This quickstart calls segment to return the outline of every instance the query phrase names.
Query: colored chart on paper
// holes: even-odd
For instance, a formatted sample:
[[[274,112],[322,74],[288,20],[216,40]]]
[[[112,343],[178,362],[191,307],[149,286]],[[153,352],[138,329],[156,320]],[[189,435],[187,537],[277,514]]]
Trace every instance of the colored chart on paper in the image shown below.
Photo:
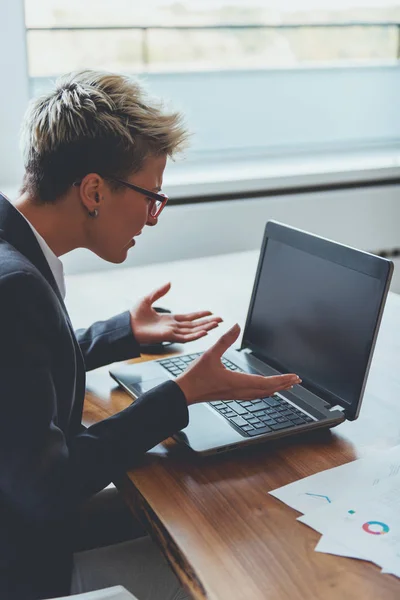
[[[326,500],[326,502],[330,504],[331,502],[331,498],[330,500],[329,496],[320,494],[310,493],[306,492],[305,495],[312,497],[314,497],[320,499]]]
[[[366,532],[373,535],[380,535],[388,533],[390,529],[388,525],[382,522],[378,521],[371,521],[367,522],[362,525],[362,529]]]

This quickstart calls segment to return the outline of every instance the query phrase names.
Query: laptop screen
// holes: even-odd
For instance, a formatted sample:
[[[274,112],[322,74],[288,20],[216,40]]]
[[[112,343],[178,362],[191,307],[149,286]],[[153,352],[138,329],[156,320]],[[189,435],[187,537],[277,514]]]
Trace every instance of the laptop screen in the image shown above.
[[[304,386],[329,402],[356,409],[363,387],[387,283],[390,262],[380,258],[295,230],[270,223],[272,235],[265,238],[254,291],[244,335],[243,346],[249,347],[279,371],[296,373],[302,378]],[[289,232],[285,241],[285,230]]]

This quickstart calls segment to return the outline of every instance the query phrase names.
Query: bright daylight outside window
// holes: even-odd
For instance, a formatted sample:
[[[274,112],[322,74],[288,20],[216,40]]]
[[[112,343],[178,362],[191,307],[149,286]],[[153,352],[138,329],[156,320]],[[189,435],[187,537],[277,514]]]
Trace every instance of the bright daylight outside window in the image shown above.
[[[129,73],[148,71],[190,71],[202,69],[239,69],[289,67],[313,64],[394,61],[399,57],[400,0],[174,0],[84,0],[25,0],[29,75],[34,79],[51,77],[70,70],[85,68],[99,68]]]

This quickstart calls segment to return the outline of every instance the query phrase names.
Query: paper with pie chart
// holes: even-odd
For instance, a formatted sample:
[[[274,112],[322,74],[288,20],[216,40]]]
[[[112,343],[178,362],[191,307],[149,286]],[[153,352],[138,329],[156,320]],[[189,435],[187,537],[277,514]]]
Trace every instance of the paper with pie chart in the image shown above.
[[[373,562],[387,570],[389,566],[396,568],[400,571],[400,521],[399,512],[395,505],[399,503],[398,497],[392,507],[377,500],[370,502],[366,502],[360,499],[351,503],[339,501],[327,509],[322,509],[301,517],[298,520],[310,526],[331,539],[343,544],[350,550],[360,554],[365,559]],[[400,490],[400,485],[396,490],[397,494]]]
[[[273,491],[270,494],[305,514],[297,519],[323,534],[315,549],[320,552],[371,561],[382,567],[382,573],[392,573],[400,578],[400,446],[375,453],[371,458],[367,457],[339,467],[321,472]]]

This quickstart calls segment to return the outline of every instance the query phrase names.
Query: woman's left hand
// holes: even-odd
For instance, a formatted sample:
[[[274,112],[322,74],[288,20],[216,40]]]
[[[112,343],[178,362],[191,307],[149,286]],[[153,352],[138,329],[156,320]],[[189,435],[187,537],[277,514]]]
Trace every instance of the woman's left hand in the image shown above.
[[[213,316],[210,311],[201,311],[185,314],[174,314],[159,313],[152,307],[153,303],[167,294],[172,284],[168,283],[141,299],[130,311],[132,331],[139,344],[151,344],[163,342],[170,342],[183,343],[196,340],[207,335],[207,332],[217,327],[222,320],[220,317]]]

